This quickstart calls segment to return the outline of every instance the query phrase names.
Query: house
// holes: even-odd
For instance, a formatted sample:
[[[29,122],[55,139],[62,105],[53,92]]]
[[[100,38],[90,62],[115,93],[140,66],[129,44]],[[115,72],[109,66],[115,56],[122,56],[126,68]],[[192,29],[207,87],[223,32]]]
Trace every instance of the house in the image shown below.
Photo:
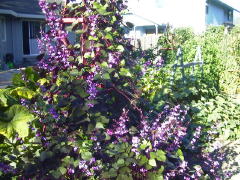
[[[233,11],[238,11],[220,0],[179,0],[129,0],[129,12],[125,16],[125,20],[134,23],[134,28],[130,30],[129,35],[133,33],[136,38],[146,34],[153,33],[157,34],[163,32],[167,24],[171,25],[175,28],[180,27],[191,27],[197,33],[203,32],[208,25],[233,25]],[[139,18],[143,19],[143,20],[147,19],[154,23],[150,26],[149,23],[139,23]]]
[[[35,58],[39,53],[37,46],[37,39],[40,35],[39,32],[41,28],[41,25],[44,21],[45,17],[42,13],[40,8],[38,4],[38,0],[0,0],[0,63],[2,64],[7,55],[12,55],[9,57],[13,57],[14,62],[16,65],[20,65],[24,63],[24,61],[31,61],[31,59]]]
[[[205,20],[205,24],[208,25],[228,25],[232,26],[233,24],[233,17],[234,11],[239,11],[237,10],[236,10],[232,7],[226,4],[221,1],[217,0],[207,0],[206,6],[205,9],[206,15]]]

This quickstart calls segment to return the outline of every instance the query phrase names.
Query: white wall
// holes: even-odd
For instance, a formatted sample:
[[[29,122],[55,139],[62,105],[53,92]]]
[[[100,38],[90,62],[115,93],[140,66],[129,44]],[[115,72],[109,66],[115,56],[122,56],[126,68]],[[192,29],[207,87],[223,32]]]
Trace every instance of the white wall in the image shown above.
[[[174,27],[187,27],[189,26],[193,28],[195,32],[202,32],[205,28],[205,4],[206,0],[129,0],[129,7],[131,11],[135,13],[143,16],[159,24],[164,24],[169,23]]]

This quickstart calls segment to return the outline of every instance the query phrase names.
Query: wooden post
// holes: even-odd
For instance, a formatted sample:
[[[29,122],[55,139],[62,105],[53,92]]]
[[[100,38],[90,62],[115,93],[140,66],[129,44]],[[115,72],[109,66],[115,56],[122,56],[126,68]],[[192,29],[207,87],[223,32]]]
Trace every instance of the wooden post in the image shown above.
[[[181,60],[180,61],[181,70],[182,76],[182,80],[185,81],[185,76],[184,67],[183,58],[182,49],[183,48],[179,47],[177,53],[177,59]]]
[[[70,24],[75,22],[82,23],[83,22],[83,18],[62,18],[62,22],[65,24]]]

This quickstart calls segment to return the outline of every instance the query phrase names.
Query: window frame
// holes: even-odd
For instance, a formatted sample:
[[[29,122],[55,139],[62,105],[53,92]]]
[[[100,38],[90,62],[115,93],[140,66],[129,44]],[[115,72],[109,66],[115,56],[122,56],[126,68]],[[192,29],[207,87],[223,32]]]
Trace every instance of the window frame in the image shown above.
[[[41,29],[42,31],[46,31],[46,25],[44,21],[40,20],[40,21],[32,19],[23,19],[22,22],[22,26],[23,24],[23,23],[27,23],[27,41],[25,43],[29,44],[28,45],[24,46],[24,42],[23,41],[22,51],[24,55],[24,56],[39,55],[39,54],[32,53],[31,49],[31,45],[30,41],[32,40],[36,40],[36,39],[40,38],[41,34],[40,33]],[[39,32],[35,31],[36,24],[39,24]],[[25,47],[28,48],[24,50]],[[26,53],[25,51],[26,50]]]
[[[233,21],[233,11],[232,10],[228,10],[227,13],[227,17],[228,21]]]

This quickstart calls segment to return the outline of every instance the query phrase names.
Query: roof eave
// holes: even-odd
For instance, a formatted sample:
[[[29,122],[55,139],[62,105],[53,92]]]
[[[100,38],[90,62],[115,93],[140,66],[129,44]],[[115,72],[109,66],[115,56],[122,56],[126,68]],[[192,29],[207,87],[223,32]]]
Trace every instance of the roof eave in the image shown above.
[[[219,4],[224,6],[228,8],[229,9],[239,12],[240,12],[240,11],[223,2],[218,0],[209,0]]]
[[[39,19],[45,19],[45,16],[44,15],[36,14],[30,14],[22,13],[18,13],[12,10],[0,9],[0,14],[12,15],[12,16],[20,18],[24,18]]]

